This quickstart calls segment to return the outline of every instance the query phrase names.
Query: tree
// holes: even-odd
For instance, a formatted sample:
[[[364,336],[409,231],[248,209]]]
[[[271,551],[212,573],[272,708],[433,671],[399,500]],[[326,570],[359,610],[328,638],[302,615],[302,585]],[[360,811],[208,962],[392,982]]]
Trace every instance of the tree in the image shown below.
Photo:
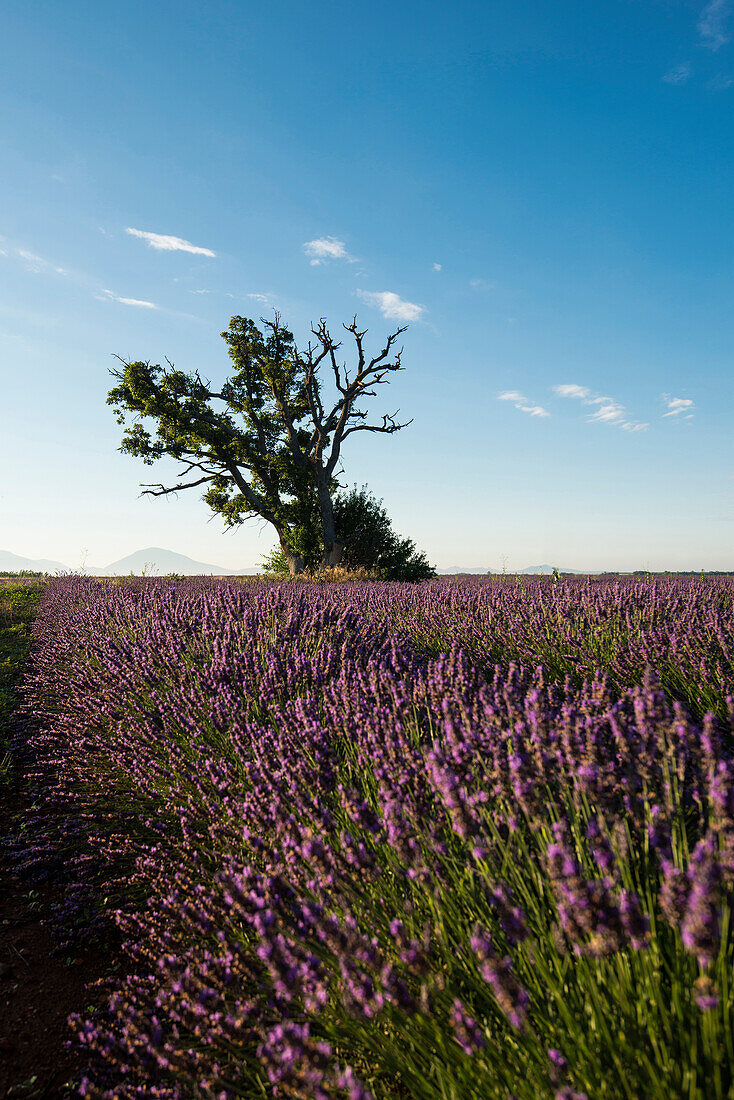
[[[343,328],[353,337],[355,361],[351,371],[336,358],[341,344],[333,339],[323,318],[311,330],[314,340],[301,352],[277,313],[272,321],[261,319],[262,330],[250,319],[235,315],[223,335],[236,370],[217,391],[197,372],[178,371],[168,359],[166,368],[149,362],[120,360],[123,369],[110,372],[117,381],[107,398],[125,429],[120,450],[151,464],[167,455],[182,464],[178,478],[194,475],[194,480],[144,486],[146,494],[159,496],[206,485],[203,500],[232,528],[250,517],[260,517],[274,526],[291,573],[301,572],[320,553],[323,565],[338,564],[344,549],[336,534],[333,501],[343,441],[358,431],[393,434],[412,422],[397,422],[397,412],[383,415],[381,423],[370,423],[361,403],[401,368],[402,349],[394,348],[405,326],[392,333],[376,356],[368,359],[364,347],[365,330],[357,328],[356,318]],[[325,399],[321,369],[325,363],[334,386],[331,403]],[[146,423],[155,422],[155,436]]]
[[[381,500],[377,500],[365,485],[359,491],[355,486],[351,491],[337,493],[333,500],[336,537],[344,546],[342,562],[347,568],[374,570],[385,580],[417,581],[432,578],[435,574],[424,553],[417,550],[412,539],[401,537],[394,532],[390,518]],[[276,549],[263,560],[265,572],[277,575],[288,573],[288,563],[282,552]]]

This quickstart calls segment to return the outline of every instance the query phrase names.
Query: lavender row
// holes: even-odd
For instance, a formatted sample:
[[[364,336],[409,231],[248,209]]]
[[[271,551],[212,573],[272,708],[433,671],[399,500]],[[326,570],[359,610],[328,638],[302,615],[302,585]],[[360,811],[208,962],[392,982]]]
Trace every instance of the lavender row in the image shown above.
[[[75,1023],[96,1067],[83,1089],[88,1096],[499,1097],[726,1097],[734,1086],[731,903],[734,880],[734,769],[731,764],[731,589],[730,585],[524,585],[467,581],[424,585],[274,586],[154,581],[118,586],[67,580],[51,587],[40,616],[24,709],[34,726],[39,770],[54,782],[39,818],[48,847],[63,851],[72,904],[96,904],[100,921],[114,920],[125,940],[131,975],[111,996],[109,1017]],[[553,652],[624,636],[606,670],[558,680]],[[715,691],[717,712],[691,718],[670,683],[698,692],[698,706]],[[623,683],[663,651],[667,631],[666,690],[650,667],[633,688]]]

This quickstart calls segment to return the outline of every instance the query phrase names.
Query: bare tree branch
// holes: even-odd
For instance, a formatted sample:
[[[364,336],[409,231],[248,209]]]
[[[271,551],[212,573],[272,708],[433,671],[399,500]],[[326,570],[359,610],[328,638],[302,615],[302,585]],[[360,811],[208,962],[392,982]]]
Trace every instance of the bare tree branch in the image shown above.
[[[372,425],[361,423],[349,426],[342,436],[342,441],[350,435],[358,431],[366,431],[376,433],[380,433],[391,434],[413,423],[413,419],[406,422],[399,423],[393,420],[399,410],[394,414],[384,414],[382,425]]]
[[[202,484],[210,482],[215,479],[216,474],[208,477],[204,477],[192,482],[171,487],[166,487],[161,483],[142,483],[145,487],[142,495],[160,496],[164,495],[175,494],[186,489],[195,487]]]

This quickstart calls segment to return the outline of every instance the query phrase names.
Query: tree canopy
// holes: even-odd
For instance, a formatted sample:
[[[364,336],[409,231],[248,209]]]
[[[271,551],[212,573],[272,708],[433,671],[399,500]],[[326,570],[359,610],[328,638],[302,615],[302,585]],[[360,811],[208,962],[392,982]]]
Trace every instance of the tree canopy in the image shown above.
[[[250,318],[234,316],[223,334],[235,370],[217,390],[197,371],[186,373],[167,360],[165,365],[120,359],[121,368],[112,372],[116,382],[107,397],[124,429],[121,451],[153,464],[166,455],[182,465],[174,484],[147,484],[145,492],[156,497],[203,486],[203,500],[232,527],[256,516],[273,525],[291,572],[299,572],[320,552],[323,564],[336,564],[344,550],[336,532],[333,499],[344,440],[358,431],[393,434],[411,423],[397,421],[398,410],[372,423],[363,404],[401,368],[402,349],[395,347],[405,327],[398,327],[374,356],[368,357],[364,345],[365,330],[359,330],[355,319],[343,327],[353,340],[353,362],[350,368],[336,356],[343,344],[333,339],[323,318],[311,329],[312,339],[302,351],[276,313],[274,320],[261,319],[260,328]],[[327,401],[322,369],[329,371],[333,401]]]

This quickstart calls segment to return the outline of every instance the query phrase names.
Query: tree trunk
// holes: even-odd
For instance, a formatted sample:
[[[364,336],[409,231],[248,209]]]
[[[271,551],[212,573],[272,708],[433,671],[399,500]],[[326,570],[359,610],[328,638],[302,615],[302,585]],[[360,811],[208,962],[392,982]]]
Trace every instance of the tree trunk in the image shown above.
[[[322,468],[317,471],[317,482],[318,496],[321,519],[323,544],[322,565],[326,568],[338,565],[342,560],[344,548],[344,544],[336,538],[333,508],[326,470]]]
[[[323,565],[326,567],[333,567],[339,565],[342,561],[344,550],[344,543],[336,540],[332,544],[328,554],[325,550],[323,557]]]
[[[286,552],[286,556],[288,563],[290,575],[293,576],[303,573],[305,568],[305,559],[300,555],[294,554],[290,552]]]
[[[305,560],[302,555],[297,554],[290,550],[290,548],[281,541],[281,549],[287,561],[290,575],[293,576],[303,573],[305,568]]]

